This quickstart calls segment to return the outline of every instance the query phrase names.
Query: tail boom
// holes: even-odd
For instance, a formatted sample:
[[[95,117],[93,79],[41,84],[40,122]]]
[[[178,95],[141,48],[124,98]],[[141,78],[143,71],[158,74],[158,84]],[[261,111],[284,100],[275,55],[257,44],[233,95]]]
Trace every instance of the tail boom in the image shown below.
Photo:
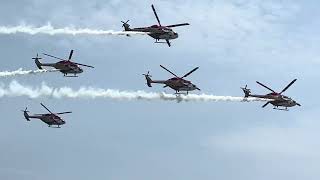
[[[43,69],[43,66],[55,67],[55,64],[49,63],[42,63],[37,59],[35,59],[35,63],[36,65],[39,69]]]

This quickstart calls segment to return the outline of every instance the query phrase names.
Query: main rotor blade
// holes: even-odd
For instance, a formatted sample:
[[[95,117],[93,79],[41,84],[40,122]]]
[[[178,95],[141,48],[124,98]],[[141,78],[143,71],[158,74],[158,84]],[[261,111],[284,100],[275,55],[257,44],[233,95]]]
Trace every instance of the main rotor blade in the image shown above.
[[[71,50],[69,56],[68,60],[70,61],[72,57],[73,53],[74,50]]]
[[[78,63],[73,63],[81,66],[83,66],[93,68],[95,67],[92,66]]]
[[[167,43],[170,48],[171,46],[171,44],[169,40],[166,40],[166,44]]]
[[[59,115],[64,114],[73,113],[71,111],[67,112],[55,113]]]
[[[298,79],[295,79],[285,87],[280,93],[281,94],[287,90],[293,83],[296,83],[294,82]]]
[[[158,22],[159,26],[161,26],[161,24],[158,16],[153,4],[151,5],[153,6],[151,6],[155,16],[156,16],[156,18]]]
[[[257,81],[255,82],[267,89],[275,93],[277,93],[275,91],[263,84]]]
[[[54,58],[61,60],[65,60],[66,59],[59,58],[52,55],[51,55],[44,53],[43,52],[44,55]]]
[[[173,75],[178,78],[181,78],[179,77],[175,74],[166,68],[164,66],[160,65],[161,67]]]
[[[182,26],[191,25],[188,23],[183,23],[179,24],[176,24],[165,26],[170,28],[175,27]]]
[[[195,68],[183,76],[182,78],[184,78],[188,76],[198,69],[200,67],[197,67]]]
[[[262,108],[266,107],[270,102],[271,101],[268,102],[262,106]]]
[[[52,114],[53,114],[45,105],[41,103],[41,104],[46,110]]]

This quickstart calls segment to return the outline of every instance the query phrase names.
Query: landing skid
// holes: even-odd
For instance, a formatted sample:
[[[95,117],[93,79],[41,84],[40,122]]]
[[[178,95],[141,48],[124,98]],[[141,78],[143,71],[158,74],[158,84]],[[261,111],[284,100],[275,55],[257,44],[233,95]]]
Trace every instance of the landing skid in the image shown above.
[[[171,44],[169,39],[165,39],[165,43],[164,41],[158,41],[161,39],[156,39],[155,43],[164,43],[168,44],[169,47],[171,47]]]
[[[79,77],[77,76],[63,76],[66,77]]]
[[[183,95],[188,95],[188,91],[187,93],[175,92],[177,93],[173,93],[178,96]]]
[[[59,126],[53,126],[49,125],[48,127],[53,128],[62,128]]]
[[[69,76],[66,74],[64,74],[64,77],[79,77],[77,75]]]
[[[281,108],[275,107],[272,109],[283,111],[289,111],[289,109],[287,108],[283,108],[285,109]]]
[[[72,76],[68,76],[68,74],[73,74],[71,73],[70,73],[63,74],[63,77],[78,77],[76,73]]]

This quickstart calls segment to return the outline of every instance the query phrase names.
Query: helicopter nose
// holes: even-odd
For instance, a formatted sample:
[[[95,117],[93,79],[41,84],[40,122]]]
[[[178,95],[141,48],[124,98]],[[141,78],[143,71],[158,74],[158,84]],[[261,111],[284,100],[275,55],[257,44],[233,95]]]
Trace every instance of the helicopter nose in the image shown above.
[[[79,72],[82,73],[83,71],[83,69],[79,68]]]
[[[178,38],[179,34],[178,36],[178,33],[174,32],[174,37],[177,38]]]
[[[195,85],[192,86],[197,90],[201,91],[202,90]]]
[[[302,105],[296,102],[297,101],[293,101],[295,105],[300,106]]]

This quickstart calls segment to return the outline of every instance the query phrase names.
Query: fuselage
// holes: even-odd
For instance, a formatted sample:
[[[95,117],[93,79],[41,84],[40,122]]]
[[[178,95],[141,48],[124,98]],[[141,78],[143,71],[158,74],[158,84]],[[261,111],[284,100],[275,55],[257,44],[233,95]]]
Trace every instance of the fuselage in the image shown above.
[[[50,126],[53,125],[57,125],[59,126],[65,124],[65,121],[60,118],[59,116],[52,114],[44,114],[40,115],[28,116],[28,118],[40,119],[42,121]]]
[[[56,63],[52,63],[40,64],[43,66],[47,66],[54,67],[54,68],[59,70],[61,73],[66,74],[79,74],[83,72],[83,69],[82,69],[76,64],[70,61],[64,60],[66,61],[60,61]]]
[[[292,98],[276,93],[270,93],[266,95],[249,95],[249,97],[254,97],[259,98],[268,99],[272,100],[269,102],[273,105],[277,107],[292,107],[297,105],[297,102],[292,99]]]
[[[57,69],[61,70],[59,71],[65,74],[79,74],[83,72],[83,70],[76,64],[70,61],[61,61],[57,63],[56,63],[54,67]]]
[[[135,28],[126,31],[146,32],[148,33],[148,35],[157,40],[161,39],[168,40],[174,39],[178,38],[178,33],[174,32],[172,29],[165,26],[161,26],[155,25],[149,27]]]
[[[189,81],[182,79],[174,77],[174,78],[169,79],[164,81],[152,81],[152,83],[164,84],[174,90],[178,92],[181,91],[191,91],[196,90],[198,89],[196,85],[193,84]]]

